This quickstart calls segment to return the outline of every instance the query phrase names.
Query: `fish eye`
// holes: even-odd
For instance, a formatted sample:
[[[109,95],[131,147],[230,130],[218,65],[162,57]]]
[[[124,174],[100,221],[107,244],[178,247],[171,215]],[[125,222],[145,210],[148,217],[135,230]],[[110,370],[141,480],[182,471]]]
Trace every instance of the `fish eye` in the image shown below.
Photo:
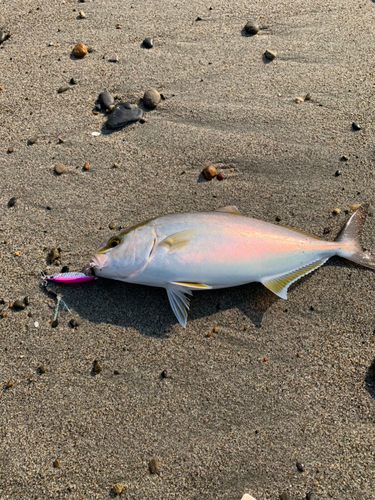
[[[114,248],[115,247],[119,244],[121,243],[121,238],[117,236],[115,236],[111,238],[108,243],[108,247]]]

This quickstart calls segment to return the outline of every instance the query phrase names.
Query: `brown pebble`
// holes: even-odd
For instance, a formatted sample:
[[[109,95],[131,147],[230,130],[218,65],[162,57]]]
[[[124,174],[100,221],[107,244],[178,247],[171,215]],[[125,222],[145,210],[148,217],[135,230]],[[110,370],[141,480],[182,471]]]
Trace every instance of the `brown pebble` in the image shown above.
[[[341,213],[341,209],[340,208],[337,208],[333,209],[332,213],[335,215],[337,215]]]
[[[353,205],[349,205],[349,209],[352,211],[356,211],[360,206],[360,204],[351,204]]]
[[[51,248],[48,254],[49,259],[50,263],[52,263],[59,259],[60,259],[61,255],[58,249],[54,247],[52,248]]]
[[[28,312],[28,317],[32,318],[33,316],[33,312],[31,311]]]
[[[225,179],[225,177],[224,173],[220,172],[217,174],[217,179],[220,180],[220,181]]]
[[[216,326],[213,328],[213,332],[216,333],[218,332],[218,326]]]
[[[106,109],[106,113],[109,114],[111,113],[115,106],[113,103],[112,105],[111,105]]]
[[[10,388],[14,385],[12,380],[9,380],[7,383],[7,388]]]
[[[160,103],[161,99],[160,93],[155,89],[151,88],[152,89],[149,89],[144,93],[143,100],[144,105],[149,108],[154,108]]]
[[[58,142],[61,144],[65,142],[63,138],[58,138]]]
[[[294,100],[297,104],[304,102],[304,99],[301,97],[295,97]]]
[[[2,318],[5,318],[6,317],[6,313],[4,312],[2,312],[1,315]]]
[[[122,492],[124,487],[122,483],[117,483],[113,485],[112,484],[112,489],[114,494],[116,495],[120,495]]]
[[[121,26],[118,22],[116,25],[116,29],[121,29]]]
[[[93,363],[93,371],[95,374],[99,374],[103,369],[103,367],[102,363],[98,360],[96,359]]]
[[[89,162],[85,162],[84,167],[83,166],[84,170],[88,170],[89,168]]]
[[[212,334],[211,332],[207,332],[206,335],[207,338],[209,338],[213,335]]]
[[[7,153],[11,153],[15,150],[14,149],[13,147],[9,147],[7,151],[9,152]]]
[[[44,374],[46,371],[46,369],[44,365],[42,365],[44,364],[40,365],[38,369],[41,374]]]
[[[84,12],[83,11],[79,11],[79,15],[81,19],[87,18],[86,17],[86,16]]]
[[[215,167],[211,164],[203,170],[203,173],[206,179],[209,180],[210,180],[217,175],[217,172]]]
[[[305,101],[311,100],[311,94],[309,93],[307,93],[305,97]]]
[[[87,49],[86,45],[82,43],[77,43],[79,44],[76,44],[73,50],[74,56],[78,58],[83,58],[87,53]]]
[[[113,166],[114,168],[118,168],[119,167],[118,163],[114,163]]]
[[[54,170],[58,175],[60,175],[64,173],[66,169],[65,165],[61,163],[59,163],[55,165]]]
[[[59,461],[60,460],[56,459],[53,464],[55,468],[58,468],[60,464],[59,465]]]
[[[159,461],[157,457],[154,457],[150,460],[149,465],[149,469],[152,474],[156,474],[158,473],[160,469],[160,465]]]

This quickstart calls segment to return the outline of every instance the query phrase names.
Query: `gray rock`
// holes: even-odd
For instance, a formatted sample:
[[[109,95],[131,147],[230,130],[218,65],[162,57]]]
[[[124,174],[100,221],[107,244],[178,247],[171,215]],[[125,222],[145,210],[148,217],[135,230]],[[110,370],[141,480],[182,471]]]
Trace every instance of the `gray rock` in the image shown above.
[[[253,21],[248,21],[244,28],[247,34],[248,33],[250,35],[254,35],[258,33],[259,31],[259,27],[257,23]]]
[[[99,102],[101,106],[104,110],[109,108],[110,106],[114,104],[114,97],[107,91],[105,91],[99,94]]]
[[[57,91],[58,93],[62,93],[65,92],[70,89],[70,86],[67,84],[64,85],[60,87],[59,88]]]
[[[357,123],[359,122],[353,122],[352,124],[352,128],[357,131],[360,130],[361,130],[361,126]]]
[[[148,37],[143,40],[143,46],[148,49],[150,49],[152,48],[154,44],[153,42],[153,38],[152,37]]]
[[[61,163],[59,163],[55,165],[54,170],[58,175],[60,175],[64,173],[66,169],[65,165]]]
[[[17,300],[13,303],[13,308],[16,310],[21,310],[25,309],[26,306],[25,305],[23,301]]]
[[[1,30],[0,31],[0,43],[1,43],[5,40],[6,36],[4,32]]]
[[[150,88],[152,89],[149,89],[144,93],[143,100],[144,105],[149,108],[154,108],[159,104],[161,100],[161,96],[157,90]]]
[[[17,200],[15,197],[12,197],[8,202],[8,206],[11,207],[12,207],[16,204]]]
[[[39,136],[35,135],[33,136],[28,140],[28,144],[31,145],[35,144],[37,142],[38,138],[38,137]]]
[[[122,102],[115,105],[112,112],[109,116],[106,124],[109,129],[114,129],[125,126],[129,123],[137,121],[142,117],[143,111],[139,108],[129,103],[122,103]]]
[[[279,499],[282,500],[291,500],[290,495],[286,492],[282,492],[284,493],[280,494]]]
[[[152,474],[157,474],[160,470],[160,463],[157,457],[154,457],[150,460],[149,465],[149,469]]]
[[[275,59],[277,55],[277,52],[269,50],[266,50],[264,54],[265,58],[271,61]]]

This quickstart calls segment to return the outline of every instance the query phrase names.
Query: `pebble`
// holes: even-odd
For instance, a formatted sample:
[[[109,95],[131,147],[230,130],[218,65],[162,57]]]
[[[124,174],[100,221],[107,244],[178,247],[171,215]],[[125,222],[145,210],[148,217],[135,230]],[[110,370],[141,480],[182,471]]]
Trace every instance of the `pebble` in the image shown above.
[[[14,385],[12,380],[9,380],[7,383],[7,388],[10,388]]]
[[[88,51],[86,45],[82,43],[77,43],[74,48],[73,50],[74,56],[78,58],[82,58],[86,55]]]
[[[106,109],[113,105],[115,101],[113,96],[112,96],[110,92],[106,91],[100,93],[98,99],[100,104],[103,109]]]
[[[76,85],[78,83],[76,79],[73,77],[70,79],[70,85]]]
[[[337,177],[341,175],[343,173],[339,170],[338,169],[335,173],[336,178]]]
[[[113,230],[115,227],[115,222],[111,222],[109,225],[109,229]]]
[[[83,169],[87,171],[89,168],[89,162],[85,162],[84,167],[83,165]]]
[[[208,180],[210,180],[217,175],[217,172],[215,167],[211,164],[203,170],[204,177]]]
[[[279,222],[283,219],[282,218],[280,215],[277,215],[275,218],[276,221]]]
[[[264,54],[265,58],[271,61],[275,59],[277,55],[277,52],[269,50],[266,50]]]
[[[248,21],[244,28],[247,34],[248,33],[250,35],[254,35],[258,33],[259,31],[259,27],[257,23],[253,21]]]
[[[217,179],[220,181],[225,179],[225,177],[224,173],[221,172],[217,174]]]
[[[305,101],[311,100],[311,94],[309,93],[307,93],[305,97]]]
[[[168,372],[169,371],[165,370],[161,373],[161,377],[164,378],[168,378]]]
[[[157,457],[154,457],[150,460],[149,465],[149,469],[152,474],[157,474],[160,470],[160,465],[159,461]]]
[[[38,138],[38,137],[39,136],[35,135],[33,136],[28,140],[28,144],[31,145],[35,144],[37,142]]]
[[[297,468],[299,472],[303,472],[305,471],[305,467],[304,466],[301,462],[297,462],[296,465]]]
[[[306,500],[314,500],[315,498],[314,494],[311,492],[310,492],[306,494]]]
[[[79,324],[75,319],[71,319],[69,322],[70,327],[72,328],[76,328],[80,325]]]
[[[33,316],[33,312],[31,311],[28,312],[28,317],[32,318]]]
[[[66,91],[70,89],[70,86],[67,84],[64,85],[58,88],[57,92],[60,93],[66,92]]]
[[[95,374],[99,374],[103,369],[103,367],[102,363],[98,360],[96,359],[93,363],[93,371]]]
[[[16,300],[13,304],[13,308],[16,310],[24,310],[26,306],[25,306],[24,302],[20,300]]]
[[[122,483],[117,483],[113,485],[112,484],[112,489],[114,494],[116,495],[120,495],[122,492],[124,487]]]
[[[139,108],[129,103],[121,103],[116,104],[112,112],[109,116],[106,124],[109,129],[114,129],[125,126],[126,124],[137,121],[142,117],[143,111]]]
[[[148,49],[150,49],[152,48],[154,44],[153,43],[153,39],[152,37],[148,37],[143,40],[143,46]]]
[[[81,19],[87,18],[86,17],[86,16],[84,12],[83,11],[79,11],[79,15]]]
[[[48,254],[48,256],[50,263],[52,263],[57,260],[61,258],[61,255],[58,249],[54,247],[52,248],[51,248]]]
[[[109,107],[106,111],[107,115],[108,114],[112,112],[114,108],[114,104],[110,105]]]
[[[297,97],[293,99],[295,100],[294,101],[298,104],[302,103],[303,101],[304,103],[304,99],[301,97]]]
[[[357,123],[359,122],[353,122],[352,124],[352,128],[357,131],[360,130],[361,130],[361,126]]]
[[[24,303],[27,307],[30,303],[30,298],[29,296],[25,296],[23,300]]]
[[[61,270],[61,273],[65,273],[69,272],[69,267],[67,266],[63,266]]]
[[[59,323],[57,318],[56,320],[52,321],[51,326],[53,327],[51,328],[56,328],[58,325]]]
[[[349,205],[349,209],[352,211],[356,211],[360,206],[360,204],[351,204],[353,205]]]
[[[59,461],[60,460],[56,459],[53,464],[55,468],[58,468],[60,464],[59,465]]]
[[[1,29],[0,32],[0,45],[4,40],[5,42],[6,36],[6,35]]]
[[[282,492],[284,493],[280,494],[279,499],[282,500],[291,500],[290,497],[290,495],[286,492]]]
[[[248,494],[245,494],[242,498],[241,500],[256,500],[255,498]]]
[[[341,161],[348,161],[349,160],[348,156],[345,156],[345,155],[341,157],[340,160]]]
[[[63,144],[65,142],[63,138],[59,137],[61,138],[58,138],[58,142],[59,144]]]
[[[115,53],[114,53],[109,57],[108,61],[111,62],[115,63],[118,62],[119,59],[117,54]]]
[[[149,89],[144,93],[143,100],[144,105],[149,108],[154,108],[160,103],[161,99],[161,97],[159,93],[156,89],[150,88],[152,89]]]
[[[9,200],[8,205],[9,207],[13,207],[16,204],[17,200],[15,197],[13,197]]]
[[[116,25],[116,29],[121,29],[121,26],[118,22]]]
[[[60,175],[64,173],[66,169],[65,165],[61,163],[59,163],[55,165],[54,170],[56,174]]]
[[[101,135],[101,133],[99,132],[92,132],[92,136],[97,137]]]
[[[14,148],[13,147],[9,147],[7,151],[8,153],[12,153],[14,150]]]
[[[45,374],[46,370],[46,369],[45,365],[41,364],[43,365],[40,365],[38,369],[40,374]]]
[[[337,208],[333,209],[332,213],[335,215],[337,215],[341,213],[341,209],[340,208]]]

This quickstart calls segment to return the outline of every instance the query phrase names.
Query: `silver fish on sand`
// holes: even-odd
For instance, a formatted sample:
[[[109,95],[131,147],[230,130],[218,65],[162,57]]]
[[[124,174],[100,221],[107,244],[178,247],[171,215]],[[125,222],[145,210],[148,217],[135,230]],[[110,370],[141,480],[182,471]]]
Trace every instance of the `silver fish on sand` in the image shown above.
[[[145,285],[165,288],[173,311],[182,327],[186,327],[189,299],[186,295],[192,295],[192,291],[231,287],[251,282],[260,282],[279,297],[286,299],[288,287],[295,281],[321,266],[331,257],[336,255],[375,270],[375,257],[361,249],[357,239],[366,218],[368,205],[362,205],[355,211],[333,242],[321,240],[308,233],[242,216],[235,207],[224,207],[211,212],[168,215],[143,222],[130,227],[105,241],[93,255],[90,265],[96,276]]]

